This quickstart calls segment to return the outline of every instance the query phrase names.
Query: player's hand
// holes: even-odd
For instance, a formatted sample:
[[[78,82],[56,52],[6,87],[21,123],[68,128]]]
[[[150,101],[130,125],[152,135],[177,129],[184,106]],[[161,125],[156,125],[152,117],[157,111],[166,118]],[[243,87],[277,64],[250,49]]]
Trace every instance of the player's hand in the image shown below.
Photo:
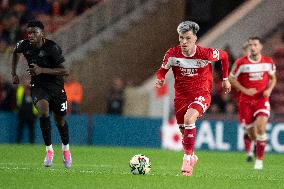
[[[165,81],[163,78],[162,80],[156,79],[156,81],[155,85],[157,88],[161,88],[165,83]]]
[[[263,93],[264,98],[265,97],[269,97],[270,96],[272,91],[268,89],[266,89]]]
[[[12,80],[13,84],[19,84],[19,78],[17,74],[13,75],[12,76]]]
[[[27,69],[28,73],[32,76],[38,75],[42,73],[43,72],[43,68],[42,68],[35,64],[30,64],[31,67]]]
[[[224,80],[222,83],[222,86],[225,91],[225,94],[229,93],[231,90],[231,85],[229,81],[228,80]]]
[[[244,89],[243,93],[249,96],[252,96],[256,94],[257,92],[258,91],[254,88],[250,88],[245,90]]]

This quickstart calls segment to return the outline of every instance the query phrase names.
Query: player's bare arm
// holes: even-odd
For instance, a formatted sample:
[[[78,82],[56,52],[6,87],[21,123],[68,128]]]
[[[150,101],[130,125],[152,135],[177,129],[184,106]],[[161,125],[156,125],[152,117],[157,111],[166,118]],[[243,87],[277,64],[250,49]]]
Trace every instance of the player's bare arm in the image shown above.
[[[267,88],[263,93],[263,95],[264,97],[268,97],[272,94],[271,93],[277,82],[277,79],[275,74],[271,75],[270,76],[270,80],[269,84]]]
[[[257,93],[257,90],[254,88],[245,88],[245,87],[241,85],[239,81],[237,81],[237,79],[233,77],[229,77],[229,79],[234,88],[235,88],[239,91],[240,91],[245,94],[249,96],[252,96]]]
[[[163,79],[156,79],[156,81],[155,85],[157,88],[161,88],[165,83],[165,80]]]
[[[225,94],[229,93],[231,90],[231,84],[228,79],[224,79],[222,83],[222,86],[225,91]]]
[[[41,74],[59,75],[68,75],[68,71],[67,70],[63,65],[59,68],[47,68],[39,67],[39,66],[35,64],[31,64],[31,66],[28,70],[29,74],[32,76],[38,75]]]
[[[12,80],[13,84],[19,84],[19,78],[17,74],[17,66],[20,56],[20,54],[15,52],[14,50],[12,58],[12,70],[11,74],[12,76]]]

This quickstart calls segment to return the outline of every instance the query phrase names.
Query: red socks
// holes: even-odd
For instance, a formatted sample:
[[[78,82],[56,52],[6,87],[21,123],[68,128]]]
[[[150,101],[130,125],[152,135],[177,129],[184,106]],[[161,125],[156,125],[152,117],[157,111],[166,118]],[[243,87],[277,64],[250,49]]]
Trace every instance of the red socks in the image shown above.
[[[264,152],[265,152],[266,140],[267,139],[266,134],[262,134],[264,135],[259,135],[257,136],[256,145],[256,159],[261,160],[263,160]]]
[[[249,137],[247,133],[244,134],[244,138],[245,150],[247,154],[249,154],[251,150],[251,147],[252,141]]]
[[[184,153],[188,155],[191,155],[192,154],[194,150],[194,146],[196,134],[196,129],[195,124],[191,124],[189,125],[185,125],[184,135],[183,138],[182,142],[184,150]]]
[[[263,160],[264,152],[265,152],[266,140],[264,141],[257,140],[256,143],[256,159],[261,160]]]

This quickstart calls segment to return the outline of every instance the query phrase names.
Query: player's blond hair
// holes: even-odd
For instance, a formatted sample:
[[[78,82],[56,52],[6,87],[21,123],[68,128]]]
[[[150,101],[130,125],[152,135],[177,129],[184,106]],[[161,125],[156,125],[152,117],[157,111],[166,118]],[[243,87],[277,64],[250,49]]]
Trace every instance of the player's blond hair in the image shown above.
[[[190,31],[194,32],[192,33],[196,35],[200,28],[198,24],[192,21],[185,21],[183,22],[182,22],[178,25],[177,30],[178,33],[181,34],[185,33],[189,31]]]

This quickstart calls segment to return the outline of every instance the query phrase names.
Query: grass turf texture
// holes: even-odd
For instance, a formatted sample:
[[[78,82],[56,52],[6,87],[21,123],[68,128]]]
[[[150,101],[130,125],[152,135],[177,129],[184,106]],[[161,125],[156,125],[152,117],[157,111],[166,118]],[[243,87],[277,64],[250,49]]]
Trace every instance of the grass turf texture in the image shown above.
[[[93,147],[77,147],[71,146],[73,162],[73,167],[69,170],[65,169],[62,162],[62,156],[60,146],[55,146],[55,152],[54,163],[51,168],[44,168],[43,163],[45,150],[43,146],[33,145],[0,145],[0,188],[60,188],[101,188],[106,189],[110,188],[114,189],[119,188],[123,189],[144,188],[162,189],[169,188],[192,188],[211,188],[266,188],[284,188],[284,156],[276,154],[266,154],[264,164],[264,170],[260,171],[253,170],[253,163],[249,163],[245,162],[245,153],[216,152],[207,152],[201,151],[195,153],[199,156],[199,161],[196,166],[192,177],[185,177],[181,176],[180,169],[183,155],[182,152],[174,152],[157,149],[131,148],[110,148],[91,146]],[[151,159],[152,167],[150,174],[146,175],[132,175],[128,166],[129,161],[132,156],[140,153],[144,154]]]

